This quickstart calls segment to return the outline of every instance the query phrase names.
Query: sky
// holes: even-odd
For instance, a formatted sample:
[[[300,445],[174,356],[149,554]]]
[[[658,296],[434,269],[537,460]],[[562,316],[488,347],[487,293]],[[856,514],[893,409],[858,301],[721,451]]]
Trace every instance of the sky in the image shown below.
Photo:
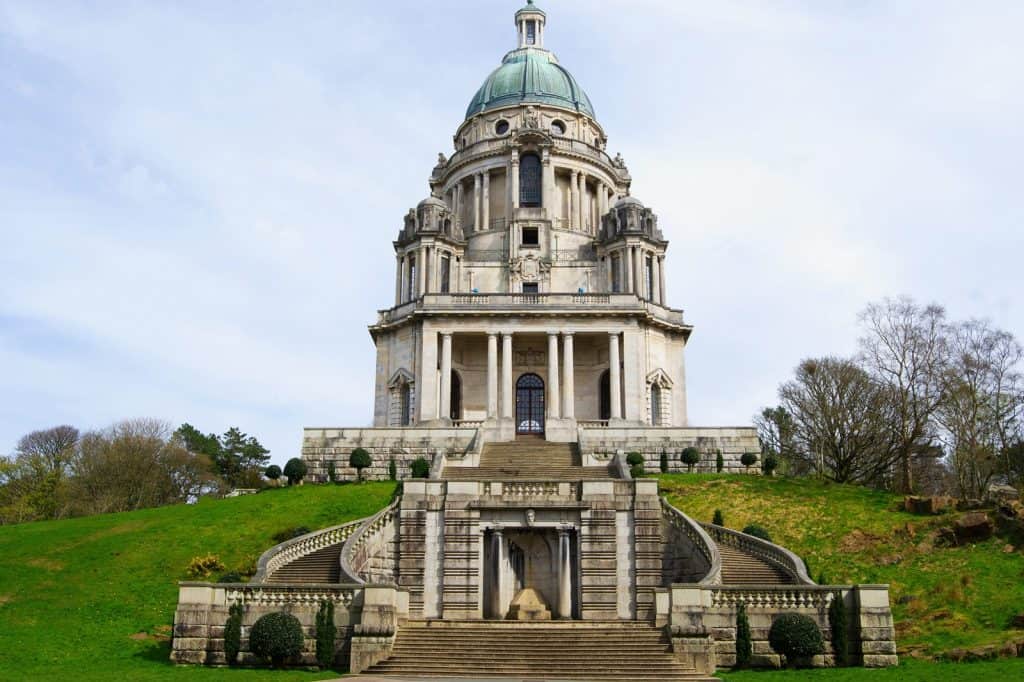
[[[22,433],[63,423],[94,430],[129,417],[153,417],[220,433],[235,425],[263,441],[278,464],[299,453],[303,427],[371,425],[375,354],[366,326],[393,300],[394,257],[391,245],[409,208],[425,197],[438,151],[452,153],[452,137],[475,91],[516,40],[512,17],[522,0],[232,2],[64,2],[0,0],[0,454],[11,452]],[[858,313],[869,302],[900,294],[944,305],[952,318],[984,317],[1021,338],[1024,334],[1021,263],[1024,244],[1024,40],[1024,2],[644,0],[537,0],[549,15],[545,41],[588,93],[614,153],[622,152],[634,179],[631,193],[655,210],[668,240],[667,299],[696,327],[687,350],[688,402],[692,425],[747,425],[804,357],[855,352]]]

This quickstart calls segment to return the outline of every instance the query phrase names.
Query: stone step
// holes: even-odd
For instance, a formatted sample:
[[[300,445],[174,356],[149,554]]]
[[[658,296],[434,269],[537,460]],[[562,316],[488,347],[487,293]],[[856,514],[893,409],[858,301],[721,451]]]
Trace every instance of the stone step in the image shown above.
[[[269,576],[266,582],[270,584],[299,584],[322,583],[337,583],[340,579],[340,554],[343,542],[320,549],[283,566]]]

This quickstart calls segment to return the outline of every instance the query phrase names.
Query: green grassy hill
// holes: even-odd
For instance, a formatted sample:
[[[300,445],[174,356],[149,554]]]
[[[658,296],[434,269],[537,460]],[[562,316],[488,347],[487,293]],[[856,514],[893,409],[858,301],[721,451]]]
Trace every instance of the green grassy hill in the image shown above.
[[[43,522],[0,528],[0,679],[153,680],[177,679],[318,680],[336,676],[312,673],[176,668],[169,663],[169,635],[177,594],[176,584],[193,556],[217,553],[230,571],[253,563],[282,529],[301,525],[319,528],[367,516],[386,505],[394,490],[394,484],[376,483],[363,485],[313,486],[268,491],[255,496],[56,522]],[[1011,615],[1024,610],[1024,559],[1019,552],[1004,554],[1001,539],[956,549],[931,549],[928,539],[933,530],[950,519],[917,517],[898,511],[900,498],[858,487],[821,484],[817,481],[697,475],[662,476],[661,487],[674,503],[698,520],[710,520],[715,508],[722,509],[731,528],[755,521],[772,532],[776,540],[806,557],[814,574],[825,572],[830,582],[889,582],[901,649],[931,656],[952,648],[1020,640],[1024,633],[1004,628]],[[730,674],[727,679],[820,679],[832,682],[851,680],[973,680],[1024,679],[1024,660],[955,665],[914,662],[888,672],[860,670]]]
[[[815,579],[823,572],[829,583],[888,583],[901,653],[930,657],[957,647],[971,647],[1024,640],[1024,631],[1005,628],[1013,615],[1024,611],[1024,556],[1018,551],[1003,553],[1007,541],[996,538],[969,547],[933,548],[930,537],[938,527],[952,524],[951,516],[923,517],[902,512],[902,497],[855,486],[830,484],[808,479],[691,475],[662,475],[661,488],[675,505],[700,521],[710,521],[715,509],[722,509],[728,527],[742,529],[747,523],[758,523],[771,532],[774,540],[804,557]]]
[[[368,516],[386,505],[395,488],[391,482],[339,486],[306,486],[267,491],[258,495],[132,512],[52,522],[40,522],[0,528],[0,680],[53,679],[97,680],[234,679],[313,680],[337,675],[178,668],[170,664],[168,636],[177,598],[177,581],[187,579],[185,570],[192,556],[217,553],[229,571],[253,563],[264,550],[275,544],[273,534],[297,525],[316,529]]]

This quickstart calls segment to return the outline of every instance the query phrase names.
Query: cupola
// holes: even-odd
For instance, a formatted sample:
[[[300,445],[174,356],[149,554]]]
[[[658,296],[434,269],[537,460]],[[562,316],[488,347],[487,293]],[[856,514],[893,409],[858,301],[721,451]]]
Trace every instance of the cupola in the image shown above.
[[[519,49],[533,47],[543,49],[544,28],[546,23],[546,14],[533,4],[533,0],[528,0],[527,5],[518,11],[515,16],[515,20],[519,36],[518,45]]]

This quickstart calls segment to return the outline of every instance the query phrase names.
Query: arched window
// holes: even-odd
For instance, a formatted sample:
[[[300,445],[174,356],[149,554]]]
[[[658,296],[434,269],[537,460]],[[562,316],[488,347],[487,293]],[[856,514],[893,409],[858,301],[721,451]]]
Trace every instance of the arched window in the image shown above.
[[[537,374],[523,374],[516,383],[516,434],[543,434],[545,422],[544,383]]]
[[[656,384],[651,385],[650,401],[651,423],[654,426],[660,426],[662,422],[662,399],[661,388]]]
[[[462,392],[461,377],[454,369],[451,373],[451,379],[450,384],[451,388],[450,399],[450,417],[453,421],[461,419],[462,411],[461,398],[462,400]]]
[[[607,370],[601,374],[599,382],[599,420],[609,420],[611,413],[610,376],[610,372]]]
[[[526,154],[521,157],[519,169],[520,175],[520,207],[538,207],[542,205],[542,170],[540,158],[535,154]]]

